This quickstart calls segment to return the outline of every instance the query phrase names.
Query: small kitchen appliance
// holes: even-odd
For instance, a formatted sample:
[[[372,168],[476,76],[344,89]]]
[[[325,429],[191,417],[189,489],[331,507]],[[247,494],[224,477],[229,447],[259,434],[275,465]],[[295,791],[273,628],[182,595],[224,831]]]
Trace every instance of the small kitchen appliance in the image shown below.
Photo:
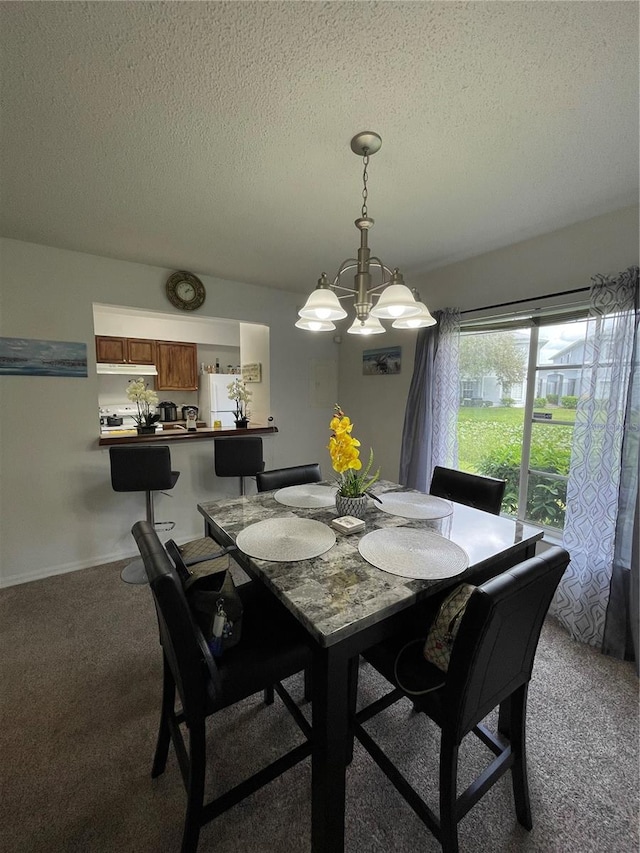
[[[178,420],[178,407],[172,402],[168,401],[164,401],[157,404],[157,409],[160,414],[160,420],[163,422],[172,422]]]
[[[193,412],[193,416],[196,420],[198,417],[199,410],[198,406],[192,405],[188,405],[186,406],[182,406],[182,419],[186,421],[188,418],[187,412],[190,410]]]
[[[136,405],[128,404],[103,406],[99,408],[100,430],[101,434],[118,433],[130,432],[135,433],[137,424],[135,418],[138,414]],[[156,431],[162,431],[162,424],[156,424]]]
[[[197,431],[197,409],[194,407],[183,407],[183,414],[185,418],[187,431],[193,432]]]

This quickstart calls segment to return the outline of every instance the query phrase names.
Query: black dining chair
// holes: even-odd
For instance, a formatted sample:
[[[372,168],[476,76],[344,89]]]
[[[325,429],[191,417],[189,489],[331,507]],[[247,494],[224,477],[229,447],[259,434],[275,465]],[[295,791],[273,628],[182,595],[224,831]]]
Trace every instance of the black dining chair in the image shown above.
[[[278,489],[289,486],[318,482],[322,480],[320,465],[316,462],[303,465],[295,466],[260,472],[256,475],[257,492],[261,492]]]
[[[460,471],[435,465],[432,477],[429,493],[435,496],[444,498],[494,514],[499,515],[506,484],[505,480]]]
[[[217,477],[238,477],[240,484],[240,495],[245,495],[245,477],[254,476],[259,472],[263,471],[264,466],[262,438],[258,436],[248,436],[244,437],[226,437],[214,438],[214,469]]]
[[[510,768],[517,820],[528,830],[533,827],[527,777],[525,738],[527,693],[540,633],[552,596],[569,562],[569,555],[563,548],[553,547],[541,555],[527,560],[473,589],[459,624],[446,673],[423,658],[423,638],[414,643],[406,636],[396,636],[373,647],[363,655],[391,684],[398,685],[398,678],[404,684],[355,714],[354,734],[407,802],[440,842],[444,853],[458,853],[458,823],[494,783]],[[427,715],[440,727],[439,816],[432,811],[364,728],[364,723],[405,696],[412,701],[416,710]],[[472,731],[497,757],[461,795],[457,796],[458,752],[462,740]],[[481,721],[498,705],[500,709],[496,734],[491,731]]]
[[[280,681],[311,665],[311,653],[305,641],[304,631],[272,595],[256,581],[238,586],[243,608],[243,622],[241,640],[215,661],[193,616],[175,568],[152,526],[147,521],[137,521],[132,530],[146,569],[156,609],[163,656],[163,681],[160,725],[151,776],[155,778],[164,772],[169,748],[173,744],[187,793],[187,806],[180,853],[196,852],[201,827],[247,797],[308,756],[311,751],[311,727]],[[208,717],[272,685],[305,736],[305,741],[247,779],[205,804],[204,787],[207,763],[205,723]],[[188,730],[188,746],[183,738],[182,725]]]
[[[171,531],[175,525],[174,521],[155,522],[154,491],[167,491],[173,489],[181,473],[172,469],[170,450],[168,445],[151,444],[140,445],[111,446],[109,450],[110,460],[111,482],[113,490],[117,492],[127,492],[144,491],[146,496],[146,519],[152,526]],[[125,566],[121,574],[122,581],[133,584],[145,584],[147,579],[142,560],[136,559]]]

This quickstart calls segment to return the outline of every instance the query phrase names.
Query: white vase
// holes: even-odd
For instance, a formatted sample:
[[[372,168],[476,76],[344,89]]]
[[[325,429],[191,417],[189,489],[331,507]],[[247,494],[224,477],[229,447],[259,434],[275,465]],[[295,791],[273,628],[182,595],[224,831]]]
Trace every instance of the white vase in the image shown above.
[[[349,515],[360,519],[364,519],[367,511],[367,501],[368,499],[366,495],[355,497],[347,497],[337,494],[336,497],[336,509],[339,516]]]

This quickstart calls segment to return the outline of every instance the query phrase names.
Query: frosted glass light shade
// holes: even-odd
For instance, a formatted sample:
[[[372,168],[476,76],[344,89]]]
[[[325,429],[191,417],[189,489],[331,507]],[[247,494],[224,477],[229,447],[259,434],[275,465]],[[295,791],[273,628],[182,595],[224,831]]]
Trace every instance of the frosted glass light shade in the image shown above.
[[[405,329],[421,328],[436,325],[437,321],[433,317],[424,303],[418,302],[417,304],[420,309],[420,313],[416,315],[407,317],[402,317],[396,320],[392,324],[392,328]]]
[[[395,319],[419,315],[420,309],[408,287],[402,284],[391,284],[383,290],[376,305],[371,310],[371,315],[378,318],[395,320]]]
[[[314,332],[331,331],[337,329],[333,322],[306,318],[301,318],[295,323],[295,327],[305,330]]]
[[[330,321],[342,319],[347,316],[347,313],[341,305],[334,291],[328,288],[317,288],[311,293],[302,309],[298,312],[300,317],[310,319],[322,321]]]
[[[363,336],[385,333],[385,329],[377,318],[369,316],[364,324],[356,318],[351,326],[346,332],[350,334],[365,335]]]

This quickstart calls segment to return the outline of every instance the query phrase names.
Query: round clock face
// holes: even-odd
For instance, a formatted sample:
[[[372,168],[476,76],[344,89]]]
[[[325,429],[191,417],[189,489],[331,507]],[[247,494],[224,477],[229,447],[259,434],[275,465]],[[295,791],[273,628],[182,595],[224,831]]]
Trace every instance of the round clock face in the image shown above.
[[[203,284],[197,277],[188,272],[183,271],[179,271],[172,274],[167,281],[166,286],[167,297],[172,304],[176,307],[183,310],[194,310],[200,307],[204,303],[206,292]]]

